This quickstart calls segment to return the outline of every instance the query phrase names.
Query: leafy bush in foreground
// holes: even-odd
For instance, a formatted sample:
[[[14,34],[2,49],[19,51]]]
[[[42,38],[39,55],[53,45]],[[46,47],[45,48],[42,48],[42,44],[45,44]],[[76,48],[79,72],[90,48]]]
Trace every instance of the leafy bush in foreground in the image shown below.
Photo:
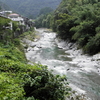
[[[53,75],[52,72],[48,71],[46,66],[40,65],[39,64],[31,65],[25,63],[25,59],[23,55],[19,49],[18,48],[11,45],[9,46],[10,45],[3,46],[3,44],[0,48],[0,100],[63,100],[66,98],[63,96],[68,95],[69,95],[70,87],[69,89],[68,84],[65,76]]]
[[[21,86],[20,82],[21,82],[18,77],[13,77],[15,76],[17,76],[11,73],[0,73],[0,100],[22,100],[24,93],[24,91],[22,87]]]
[[[28,97],[32,97],[32,95],[35,99],[42,100],[65,100],[65,95],[69,95],[70,87],[69,89],[68,84],[65,76],[54,75],[49,71],[45,68],[43,68],[43,69],[39,71],[39,70],[34,71],[31,73],[25,75],[24,77],[25,79],[24,88],[26,95],[24,96]]]

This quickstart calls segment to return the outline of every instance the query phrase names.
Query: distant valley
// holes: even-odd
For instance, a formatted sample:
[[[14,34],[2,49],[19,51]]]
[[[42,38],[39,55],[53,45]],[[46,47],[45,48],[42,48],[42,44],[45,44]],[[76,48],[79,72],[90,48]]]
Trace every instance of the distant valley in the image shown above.
[[[56,9],[58,5],[59,5],[62,0],[41,0],[43,1],[39,0],[2,0],[4,1],[0,0],[1,1],[5,3],[7,5],[14,11],[24,16],[29,17],[36,17],[39,13],[42,8],[49,7],[53,9]]]
[[[0,11],[1,9],[4,10],[10,10],[10,7],[9,7],[4,3],[0,1]]]

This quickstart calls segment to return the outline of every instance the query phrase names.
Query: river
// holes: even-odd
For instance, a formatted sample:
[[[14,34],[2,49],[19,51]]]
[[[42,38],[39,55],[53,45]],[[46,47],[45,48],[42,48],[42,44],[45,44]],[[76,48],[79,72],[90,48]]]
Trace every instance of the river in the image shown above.
[[[99,57],[100,55],[95,55],[91,57],[87,55],[83,55],[81,52],[81,50],[78,50],[74,47],[76,46],[71,44],[63,41],[58,41],[60,40],[56,39],[56,34],[52,32],[50,32],[44,29],[37,29],[38,32],[37,33],[40,37],[39,39],[35,39],[35,41],[26,40],[29,46],[26,53],[26,56],[29,61],[37,63],[40,63],[44,65],[47,65],[49,69],[55,70],[54,71],[55,73],[60,74],[65,74],[68,78],[68,82],[69,80],[70,85],[73,89],[79,93],[85,94],[85,95],[91,99],[88,100],[100,100],[100,64]]]

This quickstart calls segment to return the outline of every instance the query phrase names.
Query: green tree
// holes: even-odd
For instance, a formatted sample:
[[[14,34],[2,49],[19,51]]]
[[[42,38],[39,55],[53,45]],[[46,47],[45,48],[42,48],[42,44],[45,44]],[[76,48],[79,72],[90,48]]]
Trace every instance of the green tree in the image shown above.
[[[67,77],[63,76],[62,77],[58,75],[54,75],[46,69],[44,67],[43,70],[39,71],[34,71],[28,75],[25,75],[25,80],[26,78],[24,88],[26,95],[24,96],[28,97],[32,97],[32,95],[35,99],[42,100],[65,100],[65,95],[69,95],[69,91],[71,90],[68,86],[68,84],[66,80],[66,78]]]

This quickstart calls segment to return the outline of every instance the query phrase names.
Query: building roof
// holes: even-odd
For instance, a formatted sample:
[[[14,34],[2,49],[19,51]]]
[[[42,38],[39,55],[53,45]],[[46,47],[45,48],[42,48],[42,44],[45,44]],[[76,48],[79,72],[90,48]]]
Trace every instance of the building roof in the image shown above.
[[[13,13],[11,14],[9,14],[8,17],[19,17],[19,14]]]

